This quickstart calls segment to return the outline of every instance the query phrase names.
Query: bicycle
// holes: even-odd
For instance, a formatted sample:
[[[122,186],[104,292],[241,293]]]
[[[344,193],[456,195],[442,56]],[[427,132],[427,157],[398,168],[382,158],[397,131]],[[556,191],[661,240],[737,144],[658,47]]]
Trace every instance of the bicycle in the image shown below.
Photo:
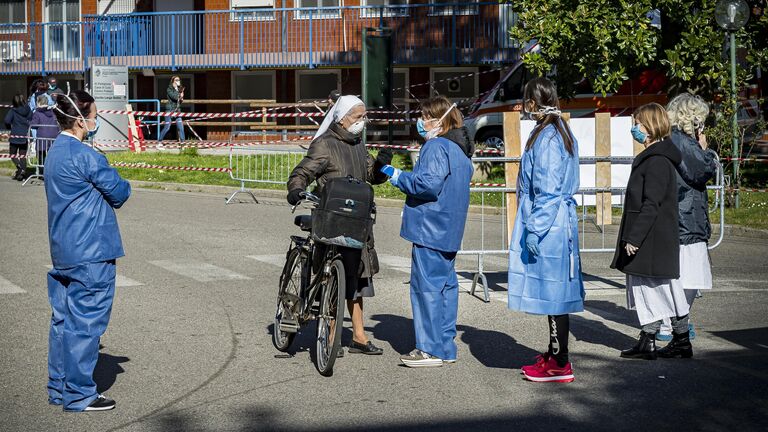
[[[332,376],[333,366],[340,348],[344,315],[346,283],[344,266],[336,244],[321,243],[312,237],[312,215],[300,215],[295,217],[294,223],[303,231],[308,233],[307,237],[292,235],[284,266],[280,278],[272,341],[275,347],[282,352],[288,351],[298,331],[312,320],[317,320],[315,351],[316,356],[315,365],[319,373],[324,376]],[[292,213],[304,202],[309,202],[316,208],[321,200],[310,192],[302,192],[302,201],[292,208]],[[322,251],[322,256],[314,255]]]

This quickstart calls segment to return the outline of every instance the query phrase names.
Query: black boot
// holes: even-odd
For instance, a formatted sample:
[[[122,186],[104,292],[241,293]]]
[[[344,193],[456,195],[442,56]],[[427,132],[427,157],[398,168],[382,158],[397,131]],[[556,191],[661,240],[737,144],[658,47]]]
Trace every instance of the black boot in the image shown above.
[[[690,335],[688,331],[682,334],[673,334],[673,338],[668,345],[658,350],[657,355],[664,358],[673,358],[677,357],[686,358],[691,358],[693,355],[692,345],[689,337]]]
[[[620,356],[623,358],[628,358],[652,360],[656,360],[657,356],[655,341],[655,334],[649,334],[641,331],[638,343],[633,348],[622,351]]]

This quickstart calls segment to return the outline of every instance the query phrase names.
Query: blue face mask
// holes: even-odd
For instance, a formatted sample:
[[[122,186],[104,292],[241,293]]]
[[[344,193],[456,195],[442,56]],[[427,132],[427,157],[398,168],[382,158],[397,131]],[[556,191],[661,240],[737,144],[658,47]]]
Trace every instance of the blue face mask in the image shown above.
[[[420,117],[417,121],[416,126],[418,134],[423,137],[426,138],[428,131],[424,129],[424,120]]]
[[[100,126],[100,119],[98,116],[95,120],[95,125],[94,129],[88,129],[87,124],[89,122],[85,122],[86,124],[86,128],[87,132],[85,138],[85,139],[89,139],[93,138],[96,134]]]
[[[631,129],[631,134],[633,138],[637,141],[641,143],[645,142],[647,138],[647,134],[646,134],[640,130],[638,125],[636,123]]]

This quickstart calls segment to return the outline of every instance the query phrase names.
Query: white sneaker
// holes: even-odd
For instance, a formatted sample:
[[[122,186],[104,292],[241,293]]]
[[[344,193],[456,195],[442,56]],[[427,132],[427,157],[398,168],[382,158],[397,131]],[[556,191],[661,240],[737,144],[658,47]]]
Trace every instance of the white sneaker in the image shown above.
[[[400,356],[400,360],[405,366],[413,368],[424,367],[439,367],[443,366],[443,360],[417,349],[415,349],[408,354]]]
[[[156,149],[159,150],[164,150],[164,148],[165,148],[163,144],[159,142],[156,146]]]

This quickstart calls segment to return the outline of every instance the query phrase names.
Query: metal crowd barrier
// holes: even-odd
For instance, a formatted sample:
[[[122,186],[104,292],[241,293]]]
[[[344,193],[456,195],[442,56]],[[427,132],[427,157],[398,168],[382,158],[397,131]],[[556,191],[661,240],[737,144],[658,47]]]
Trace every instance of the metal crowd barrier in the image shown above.
[[[229,147],[229,158],[230,178],[240,182],[240,189],[234,192],[226,199],[228,205],[239,194],[249,194],[254,201],[258,203],[256,196],[250,191],[246,189],[246,183],[285,185],[292,170],[304,157],[306,153],[304,149],[298,150],[284,149],[277,145],[272,148],[245,146],[237,146],[237,134],[233,134]]]
[[[27,177],[22,184],[22,186],[26,186],[31,180],[36,179],[42,180],[44,177],[44,164],[46,155],[48,150],[42,152],[38,150],[38,145],[43,141],[50,141],[47,147],[49,149],[55,139],[47,138],[35,138],[28,140],[29,144],[28,145],[26,158],[27,164],[27,168],[31,167],[35,169],[35,173]]]
[[[501,187],[471,187],[470,194],[479,197],[473,200],[476,209],[479,201],[479,209],[469,213],[465,232],[479,229],[479,235],[474,238],[465,236],[459,256],[477,257],[475,265],[467,271],[472,272],[472,283],[470,294],[474,296],[479,283],[483,287],[483,301],[490,302],[488,279],[486,275],[488,264],[494,265],[493,257],[504,257],[495,261],[497,267],[506,268],[509,251],[508,239],[512,228],[507,225],[506,198],[508,193],[516,193],[516,188],[507,186]],[[580,253],[614,253],[619,223],[613,224],[614,228],[610,229],[604,221],[600,221],[594,216],[608,193],[621,196],[619,204],[612,204],[611,208],[623,208],[626,188],[606,188],[585,187],[578,189],[577,198],[581,203],[578,213],[580,225]],[[717,240],[708,246],[711,251],[722,243],[724,235],[725,189],[722,163],[719,162],[714,184],[707,187],[714,192],[713,206],[709,209],[711,213],[719,211],[719,232]],[[609,162],[613,164],[631,164],[633,157],[582,157],[579,164],[593,164],[599,162]],[[520,161],[521,157],[475,157],[473,163],[497,164]],[[595,196],[595,204],[584,205],[588,196]],[[501,194],[500,198],[493,199],[490,194]]]

